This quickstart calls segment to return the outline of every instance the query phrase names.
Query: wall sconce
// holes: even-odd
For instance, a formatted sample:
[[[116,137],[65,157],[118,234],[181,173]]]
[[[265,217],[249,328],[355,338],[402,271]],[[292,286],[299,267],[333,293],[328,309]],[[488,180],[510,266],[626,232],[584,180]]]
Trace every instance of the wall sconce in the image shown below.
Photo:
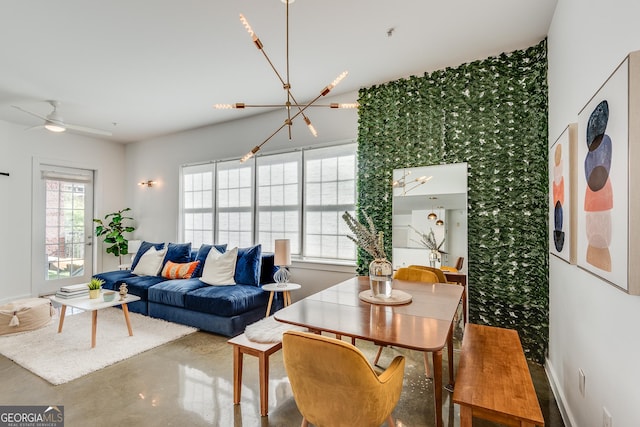
[[[144,186],[151,187],[156,184],[156,181],[149,180],[147,181],[143,181],[138,184],[140,186]]]

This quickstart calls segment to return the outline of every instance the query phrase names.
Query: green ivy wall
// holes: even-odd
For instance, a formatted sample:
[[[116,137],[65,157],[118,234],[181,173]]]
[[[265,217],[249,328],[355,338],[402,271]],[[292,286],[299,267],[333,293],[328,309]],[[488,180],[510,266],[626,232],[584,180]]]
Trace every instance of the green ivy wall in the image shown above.
[[[527,357],[542,364],[548,342],[547,151],[547,68],[546,41],[542,41],[537,46],[466,64],[359,90],[358,162],[358,215],[362,220],[362,212],[370,214],[378,228],[390,237],[392,228],[392,171],[396,168],[468,162],[468,269],[470,322],[517,329]],[[359,251],[358,272],[365,272],[370,259],[366,253]],[[391,239],[387,237],[386,250],[391,253]]]

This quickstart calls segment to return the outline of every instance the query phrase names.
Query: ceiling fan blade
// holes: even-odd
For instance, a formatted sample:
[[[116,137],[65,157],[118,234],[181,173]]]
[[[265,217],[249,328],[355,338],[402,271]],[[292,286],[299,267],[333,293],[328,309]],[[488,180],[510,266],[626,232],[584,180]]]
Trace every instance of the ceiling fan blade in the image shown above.
[[[25,129],[25,131],[29,131],[31,130],[44,128],[44,125],[35,125],[37,126],[32,126],[28,128]]]
[[[33,116],[46,121],[47,119],[46,117],[33,112],[29,111],[17,106],[13,105],[12,106],[12,107],[18,110]]]
[[[67,129],[76,131],[81,132],[99,135],[108,136],[112,136],[112,132],[104,130],[77,125],[66,123],[64,123],[64,125]]]

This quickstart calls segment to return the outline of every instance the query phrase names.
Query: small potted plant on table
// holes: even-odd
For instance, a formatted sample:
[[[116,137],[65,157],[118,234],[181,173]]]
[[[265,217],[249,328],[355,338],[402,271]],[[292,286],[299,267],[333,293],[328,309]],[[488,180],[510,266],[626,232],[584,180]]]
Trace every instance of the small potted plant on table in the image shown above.
[[[89,298],[91,299],[95,299],[99,297],[100,295],[101,286],[103,285],[104,281],[100,279],[96,278],[92,278],[90,282],[88,283],[89,293]]]

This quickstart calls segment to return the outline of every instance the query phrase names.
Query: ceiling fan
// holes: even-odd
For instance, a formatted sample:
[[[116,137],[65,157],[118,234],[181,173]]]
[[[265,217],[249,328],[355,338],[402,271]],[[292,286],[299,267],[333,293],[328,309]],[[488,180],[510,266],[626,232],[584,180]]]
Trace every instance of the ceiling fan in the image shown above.
[[[44,121],[44,124],[33,127],[38,128],[43,127],[48,130],[54,132],[63,132],[68,129],[74,131],[98,135],[109,136],[113,134],[109,131],[87,127],[65,122],[58,110],[59,103],[58,101],[48,100],[47,102],[53,107],[53,111],[45,117],[41,115],[24,109],[18,106],[13,105],[14,108],[38,118]]]

